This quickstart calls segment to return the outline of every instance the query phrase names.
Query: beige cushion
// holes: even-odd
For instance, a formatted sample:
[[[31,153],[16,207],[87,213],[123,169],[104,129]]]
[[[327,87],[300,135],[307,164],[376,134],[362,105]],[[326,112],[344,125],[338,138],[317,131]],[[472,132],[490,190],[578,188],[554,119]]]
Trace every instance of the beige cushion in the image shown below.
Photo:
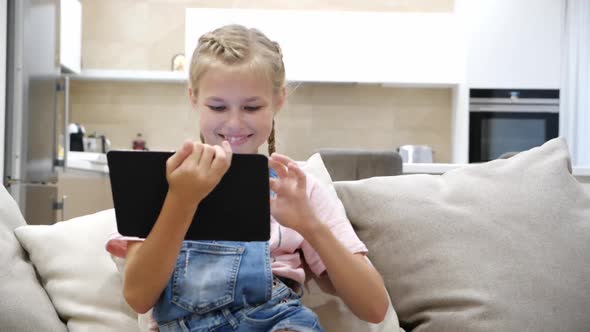
[[[116,230],[114,210],[112,209],[48,226],[33,225],[18,227],[15,232],[21,244],[29,254],[47,292],[60,316],[66,321],[69,331],[138,331],[137,316],[124,300],[122,293],[122,282],[121,277],[105,249],[105,243],[109,235]]]
[[[323,328],[327,331],[384,332],[393,332],[400,331],[397,316],[391,304],[390,305],[385,320],[379,324],[374,324],[363,321],[357,318],[349,309],[339,297],[331,295],[323,291],[319,286],[328,287],[323,285],[323,281],[317,278],[313,277],[306,282],[305,294],[302,303],[318,314]],[[339,205],[344,209],[337,195],[331,180],[330,176],[323,163],[318,152],[309,158],[306,162],[300,163],[301,167],[308,175],[310,174],[316,178],[326,187],[328,192]],[[310,271],[307,271],[308,278],[313,275]],[[370,251],[368,256],[372,257],[373,253]]]
[[[66,327],[60,320],[47,294],[37,279],[34,268],[14,234],[15,228],[26,224],[16,203],[0,183],[0,330],[18,332],[47,330],[52,331],[66,331]]]
[[[369,248],[373,263],[383,274],[402,326],[408,330],[445,332],[450,331],[589,331],[590,324],[590,199],[570,173],[570,161],[565,140],[560,138],[551,141],[542,146],[506,159],[461,168],[442,175],[415,175],[375,178],[334,184],[359,235]]]

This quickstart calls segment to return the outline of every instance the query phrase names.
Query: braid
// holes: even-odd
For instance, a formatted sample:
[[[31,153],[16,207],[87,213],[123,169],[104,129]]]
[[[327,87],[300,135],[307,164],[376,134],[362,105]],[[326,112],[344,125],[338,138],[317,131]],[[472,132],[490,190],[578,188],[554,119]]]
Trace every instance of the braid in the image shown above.
[[[246,57],[247,53],[247,49],[244,47],[244,43],[237,42],[232,40],[228,38],[224,38],[217,36],[214,33],[210,32],[205,34],[199,38],[199,45],[201,49],[206,50],[217,56],[222,57],[226,62],[230,64],[235,63],[242,60]]]
[[[273,118],[272,125],[272,129],[270,135],[268,139],[268,152],[269,156],[273,154],[276,151],[275,146],[275,122]]]
[[[276,42],[273,41],[272,44],[273,45],[281,60],[283,59],[283,56],[282,51],[280,45]]]

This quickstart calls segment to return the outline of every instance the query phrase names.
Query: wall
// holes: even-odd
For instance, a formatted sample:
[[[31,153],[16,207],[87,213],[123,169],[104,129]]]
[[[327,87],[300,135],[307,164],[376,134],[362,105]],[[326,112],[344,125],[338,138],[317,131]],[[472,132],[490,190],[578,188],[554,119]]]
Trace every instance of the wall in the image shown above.
[[[426,144],[434,147],[436,162],[447,162],[451,161],[451,136],[452,98],[450,89],[410,89],[386,88],[376,85],[330,84],[302,84],[292,91],[286,106],[277,117],[277,136],[278,150],[299,160],[304,159],[320,147],[344,147],[392,149],[402,144]],[[184,52],[184,10],[188,7],[249,7],[272,9],[352,10],[390,11],[452,12],[453,0],[387,1],[360,2],[356,1],[265,1],[243,2],[233,1],[145,0],[141,1],[121,0],[83,1],[83,68],[169,70],[173,54]],[[71,121],[83,123],[89,132],[98,131],[109,136],[115,148],[129,148],[136,132],[143,133],[151,149],[176,149],[184,138],[197,138],[198,117],[189,107],[184,86],[180,84],[72,82]]]

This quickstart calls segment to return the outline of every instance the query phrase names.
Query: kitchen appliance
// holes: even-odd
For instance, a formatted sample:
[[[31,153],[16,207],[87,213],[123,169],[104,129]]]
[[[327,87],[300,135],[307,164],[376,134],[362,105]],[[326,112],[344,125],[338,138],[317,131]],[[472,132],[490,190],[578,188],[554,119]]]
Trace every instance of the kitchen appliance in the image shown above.
[[[433,163],[434,159],[434,152],[432,148],[428,146],[424,145],[403,145],[398,148],[397,151],[400,155],[404,163]]]
[[[101,135],[94,133],[86,137],[83,138],[84,146],[84,151],[88,152],[101,153],[106,153],[110,150],[111,146],[110,142],[105,135]]]
[[[71,151],[84,151],[85,149],[84,139],[85,133],[85,128],[81,125],[76,123],[72,123],[68,126],[69,140],[70,138],[69,149]]]
[[[558,136],[559,120],[559,90],[529,90],[517,89],[513,90],[471,89],[470,94],[469,119],[469,162],[484,162],[499,158],[507,153],[524,151],[543,144],[547,141]]]
[[[4,185],[17,202],[28,224],[50,224],[56,221],[56,211],[62,207],[63,201],[58,199],[57,170],[57,99],[60,75],[60,63],[58,57],[58,18],[59,0],[9,0],[7,10],[8,25],[7,30],[7,82],[5,160]]]

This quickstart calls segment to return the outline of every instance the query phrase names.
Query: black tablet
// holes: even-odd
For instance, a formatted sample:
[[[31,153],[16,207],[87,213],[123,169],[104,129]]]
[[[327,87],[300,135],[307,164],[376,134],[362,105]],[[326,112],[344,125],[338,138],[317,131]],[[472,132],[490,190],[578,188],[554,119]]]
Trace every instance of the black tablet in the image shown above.
[[[267,241],[270,237],[269,169],[267,156],[255,154],[234,154],[229,169],[216,187],[199,205],[184,240]],[[118,230],[121,235],[145,238],[157,220],[169,186],[165,175],[166,161],[174,152],[113,150],[107,153],[110,180]]]

